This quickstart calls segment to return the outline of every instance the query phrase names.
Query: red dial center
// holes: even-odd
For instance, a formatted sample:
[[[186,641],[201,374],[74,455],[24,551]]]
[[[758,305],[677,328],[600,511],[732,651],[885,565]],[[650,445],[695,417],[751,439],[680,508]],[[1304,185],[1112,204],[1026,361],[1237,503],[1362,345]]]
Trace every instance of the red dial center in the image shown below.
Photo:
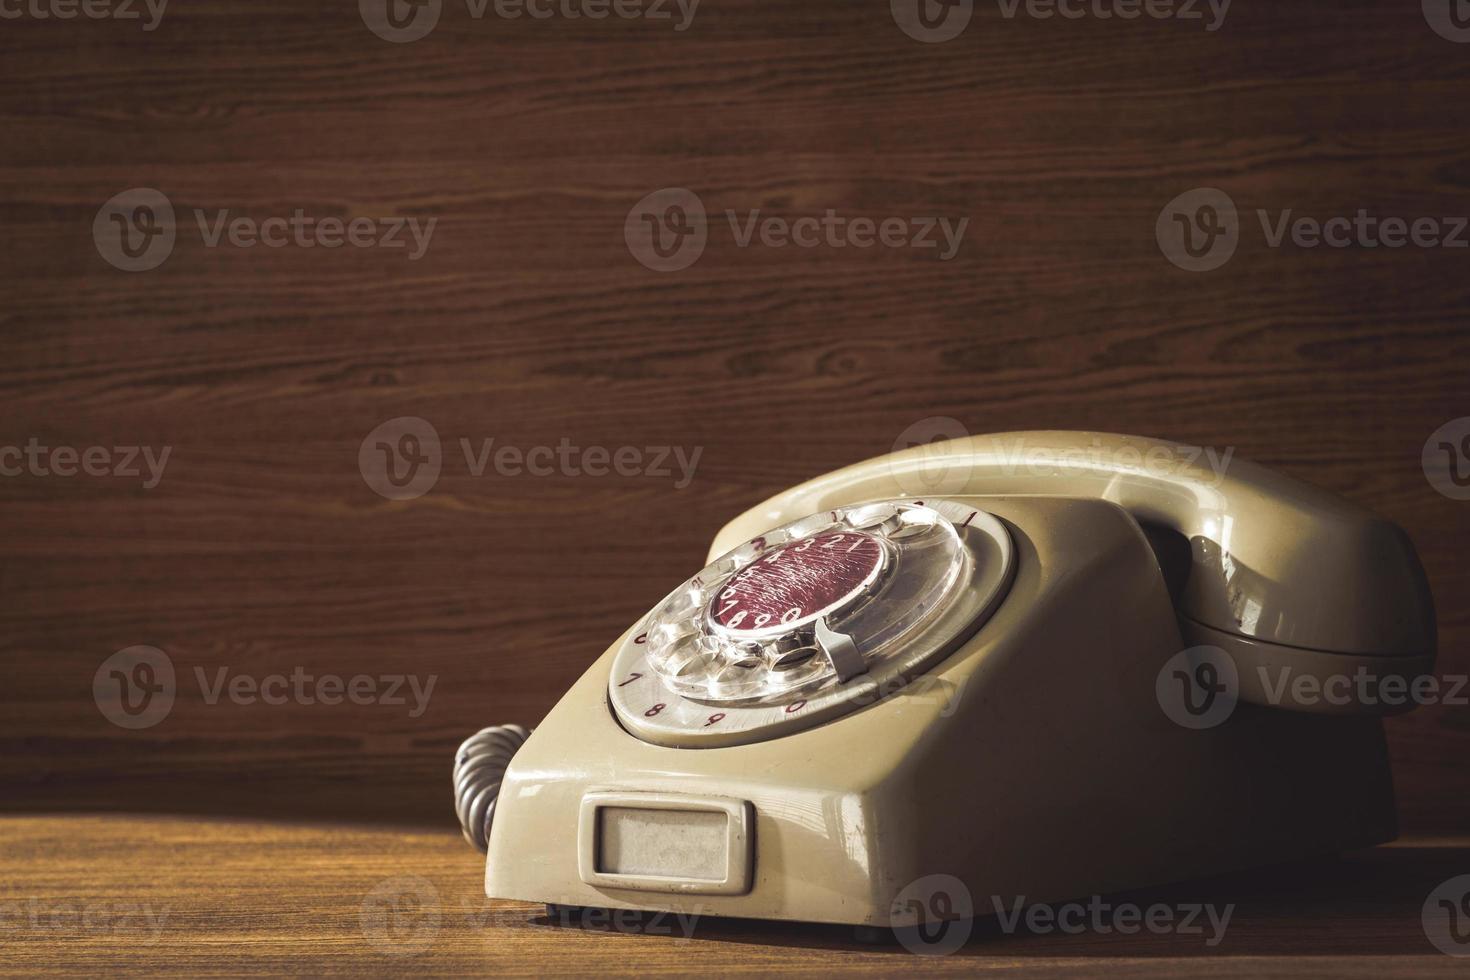
[[[756,633],[797,625],[817,617],[853,598],[875,579],[883,565],[883,547],[877,539],[865,533],[849,531],[818,534],[771,550],[732,576],[710,602],[709,613],[712,623],[729,632]]]

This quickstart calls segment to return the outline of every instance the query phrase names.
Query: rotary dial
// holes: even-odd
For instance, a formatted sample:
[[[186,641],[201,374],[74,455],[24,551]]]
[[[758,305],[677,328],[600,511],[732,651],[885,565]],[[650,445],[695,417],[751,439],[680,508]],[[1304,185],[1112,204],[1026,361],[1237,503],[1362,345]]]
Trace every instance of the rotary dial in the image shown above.
[[[813,724],[855,704],[853,696],[910,673],[952,648],[975,628],[1002,595],[1012,570],[1009,533],[991,516],[959,502],[894,500],[830,510],[773,530],[723,555],[671,593],[618,651],[609,685],[610,699],[625,727],[659,744],[734,744]]]

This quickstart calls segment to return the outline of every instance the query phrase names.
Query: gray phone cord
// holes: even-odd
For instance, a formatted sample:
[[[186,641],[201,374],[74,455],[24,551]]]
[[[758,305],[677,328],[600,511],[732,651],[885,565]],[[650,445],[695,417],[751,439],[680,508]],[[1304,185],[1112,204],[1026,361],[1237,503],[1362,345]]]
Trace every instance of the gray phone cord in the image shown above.
[[[465,740],[457,750],[453,772],[455,807],[465,838],[481,852],[485,852],[494,815],[496,802],[505,772],[513,756],[530,735],[530,729],[512,724],[485,728]]]

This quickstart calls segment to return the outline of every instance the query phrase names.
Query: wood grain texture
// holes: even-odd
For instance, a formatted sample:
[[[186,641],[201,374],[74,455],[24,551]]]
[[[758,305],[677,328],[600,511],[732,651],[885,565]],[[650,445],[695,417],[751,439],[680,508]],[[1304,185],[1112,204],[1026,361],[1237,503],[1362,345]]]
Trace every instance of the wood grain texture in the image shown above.
[[[227,820],[51,815],[0,819],[7,846],[0,855],[0,976],[107,975],[235,976],[252,973],[328,976],[368,974],[566,976],[962,975],[979,972],[1049,976],[1249,977],[1266,976],[1418,977],[1463,976],[1463,960],[1442,955],[1425,939],[1419,906],[1443,878],[1470,865],[1470,841],[1462,837],[1412,840],[1327,862],[1114,898],[1143,907],[1200,903],[1234,907],[1217,944],[1205,944],[1213,930],[1159,934],[1005,932],[992,919],[978,921],[967,943],[950,956],[916,956],[899,945],[860,946],[849,928],[699,917],[682,923],[549,917],[544,906],[484,899],[482,858],[449,833]]]
[[[8,20],[0,31],[0,221],[4,228],[0,445],[171,446],[173,456],[155,490],[121,478],[0,478],[0,781],[0,805],[447,821],[447,759],[457,741],[483,723],[538,720],[604,646],[695,566],[718,525],[764,496],[818,473],[887,451],[912,424],[952,416],[972,432],[1055,427],[1127,431],[1225,448],[1339,492],[1404,525],[1419,546],[1439,603],[1443,673],[1469,671],[1470,506],[1435,493],[1419,467],[1420,446],[1441,423],[1470,413],[1467,253],[1444,249],[1271,249],[1248,220],[1236,257],[1214,273],[1184,273],[1162,258],[1152,229],[1165,202],[1197,185],[1224,188],[1245,213],[1458,215],[1470,208],[1470,51],[1428,31],[1415,3],[1240,4],[1216,33],[1180,22],[1007,19],[986,3],[959,39],[919,45],[896,28],[885,4],[708,0],[684,33],[647,21],[474,20],[453,3],[429,38],[388,44],[367,32],[353,5],[284,0],[192,0],[172,6],[152,33],[119,22]],[[1389,723],[1405,828],[1462,830],[1470,816],[1470,712],[1435,706]],[[737,247],[720,215],[755,208],[772,215],[963,215],[971,225],[953,261],[915,250]],[[388,250],[205,247],[187,217],[194,207],[246,215],[408,216],[439,221],[423,259]],[[472,477],[455,444],[493,437],[498,445],[677,446],[703,451],[689,487],[655,477]],[[387,706],[209,703],[191,675],[236,672],[437,676],[425,713]],[[687,271],[659,275],[632,261],[621,230],[634,202],[667,185],[695,190],[716,220],[705,255]],[[186,225],[168,262],[150,273],[121,273],[100,258],[90,232],[101,203],[138,185],[164,191]],[[398,503],[374,495],[358,472],[358,445],[382,421],[409,414],[430,420],[446,444],[445,471],[430,494]],[[92,703],[92,675],[110,653],[138,643],[165,649],[182,681],[167,720],[141,732],[113,727]]]

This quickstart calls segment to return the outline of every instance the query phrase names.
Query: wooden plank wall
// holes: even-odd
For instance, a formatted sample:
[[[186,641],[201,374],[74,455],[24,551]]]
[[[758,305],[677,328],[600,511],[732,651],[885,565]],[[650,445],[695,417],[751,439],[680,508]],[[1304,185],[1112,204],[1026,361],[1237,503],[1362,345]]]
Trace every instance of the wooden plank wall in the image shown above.
[[[0,446],[170,447],[163,479],[22,474],[0,479],[0,804],[10,809],[132,809],[448,820],[447,758],[460,737],[490,721],[536,721],[609,641],[694,567],[719,524],[774,491],[955,419],[969,432],[1059,427],[1136,432],[1226,448],[1339,492],[1403,524],[1417,542],[1438,597],[1444,672],[1469,671],[1470,504],[1436,492],[1421,467],[1421,447],[1442,424],[1470,414],[1467,249],[1272,246],[1255,215],[1444,217],[1470,214],[1470,46],[1436,35],[1416,2],[1235,3],[1216,31],[1205,20],[1035,17],[984,1],[958,37],[936,44],[907,37],[885,3],[704,0],[685,31],[672,19],[476,17],[450,0],[431,34],[407,44],[375,37],[353,5],[284,0],[175,0],[153,31],[134,21],[23,17],[0,24],[0,227],[4,227]],[[1463,827],[1470,814],[1470,711],[1442,705],[1389,723],[1406,828]],[[969,219],[957,254],[912,247],[741,247],[724,214]],[[209,246],[193,212],[263,221],[299,210],[312,217],[436,219],[428,249]],[[687,487],[671,476],[472,475],[458,445],[676,447],[701,454]],[[193,675],[437,675],[430,706],[209,703]],[[93,674],[113,652],[142,643],[167,651],[180,681],[172,713],[148,729],[119,729],[93,703]],[[710,215],[705,252],[682,272],[646,269],[629,251],[624,221],[641,198],[669,186],[692,190]],[[1239,247],[1221,268],[1190,273],[1162,254],[1155,220],[1172,198],[1201,186],[1222,189],[1239,209]],[[442,474],[415,500],[385,500],[362,477],[358,450],[371,430],[403,415],[428,419],[444,444]],[[163,193],[179,222],[173,252],[151,272],[113,268],[93,238],[100,207],[139,186]]]

